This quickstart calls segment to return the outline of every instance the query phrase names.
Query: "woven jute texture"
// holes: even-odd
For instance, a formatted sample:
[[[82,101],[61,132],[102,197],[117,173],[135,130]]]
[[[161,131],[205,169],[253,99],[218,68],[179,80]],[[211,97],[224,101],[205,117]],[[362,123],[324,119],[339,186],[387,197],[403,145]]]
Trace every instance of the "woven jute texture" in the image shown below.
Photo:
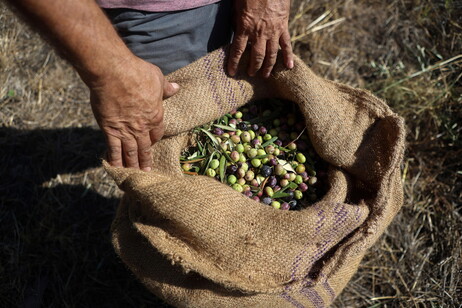
[[[404,147],[404,126],[402,118],[393,113],[386,104],[368,92],[326,80],[315,75],[300,59],[296,59],[294,69],[286,71],[279,62],[270,80],[250,78],[243,74],[231,79],[225,72],[226,49],[221,49],[168,76],[169,80],[178,82],[181,87],[180,93],[165,101],[166,137],[153,147],[154,170],[148,173],[133,169],[113,168],[105,164],[106,169],[125,193],[112,226],[113,244],[117,253],[135,275],[155,294],[174,306],[185,307],[327,307],[342,290],[357,268],[366,251],[384,231],[402,205],[402,189],[399,166],[402,160]],[[329,165],[328,191],[321,201],[300,211],[282,211],[259,203],[208,177],[183,175],[179,163],[180,152],[192,142],[188,131],[197,126],[209,122],[250,101],[265,98],[279,98],[295,102],[303,113],[308,134],[316,151]]]

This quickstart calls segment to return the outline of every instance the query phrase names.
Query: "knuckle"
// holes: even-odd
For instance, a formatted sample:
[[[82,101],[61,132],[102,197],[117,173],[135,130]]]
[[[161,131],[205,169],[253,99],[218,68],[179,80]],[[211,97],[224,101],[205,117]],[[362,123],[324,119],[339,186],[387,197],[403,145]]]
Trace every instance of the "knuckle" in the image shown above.
[[[133,158],[138,156],[138,152],[136,148],[127,148],[127,151],[126,149],[125,153],[128,158]]]
[[[111,145],[107,147],[108,151],[110,154],[111,155],[116,155],[120,153],[121,151],[121,146],[120,146]]]
[[[254,56],[254,60],[256,64],[260,64],[263,63],[263,62],[265,58],[265,56],[261,54],[258,54]]]

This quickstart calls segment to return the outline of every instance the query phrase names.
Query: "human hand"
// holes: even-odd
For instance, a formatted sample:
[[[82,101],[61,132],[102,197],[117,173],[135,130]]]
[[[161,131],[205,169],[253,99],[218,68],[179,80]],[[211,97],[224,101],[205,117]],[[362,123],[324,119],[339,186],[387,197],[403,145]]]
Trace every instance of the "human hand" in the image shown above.
[[[150,149],[153,144],[161,139],[164,133],[163,118],[164,113],[162,100],[175,94],[179,89],[178,84],[167,82],[158,67],[133,56],[133,57],[113,69],[110,74],[90,85],[90,98],[92,109],[98,124],[105,135],[107,146],[107,158],[110,164],[116,167],[123,167],[139,168],[145,171],[150,171],[152,166],[152,159]]]
[[[248,68],[248,74],[253,77],[259,70],[264,78],[269,77],[277,58],[278,48],[281,45],[285,66],[290,69],[294,67],[293,55],[288,28],[288,22],[290,10],[290,0],[234,0],[235,12],[235,32],[230,52],[228,63],[228,73],[233,77],[236,73],[239,62],[248,42],[251,44],[251,53],[250,62]]]

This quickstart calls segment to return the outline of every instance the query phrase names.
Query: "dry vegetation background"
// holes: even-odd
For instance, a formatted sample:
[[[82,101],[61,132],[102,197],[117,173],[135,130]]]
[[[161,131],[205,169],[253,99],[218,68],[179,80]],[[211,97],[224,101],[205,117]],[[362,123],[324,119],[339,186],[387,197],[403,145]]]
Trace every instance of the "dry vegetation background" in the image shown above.
[[[396,112],[405,117],[408,128],[406,156],[402,167],[405,205],[385,234],[368,253],[359,270],[335,303],[335,307],[462,307],[462,210],[461,205],[462,149],[461,145],[462,107],[462,2],[453,0],[440,1],[422,0],[364,1],[360,0],[322,0],[302,1],[293,1],[293,14],[290,25],[296,52],[319,74],[327,78],[370,90],[388,102]],[[0,307],[128,307],[165,306],[138,283],[116,257],[109,242],[109,228],[117,203],[118,191],[100,168],[98,158],[104,150],[104,144],[89,107],[87,90],[70,67],[6,8],[0,3],[0,300]]]

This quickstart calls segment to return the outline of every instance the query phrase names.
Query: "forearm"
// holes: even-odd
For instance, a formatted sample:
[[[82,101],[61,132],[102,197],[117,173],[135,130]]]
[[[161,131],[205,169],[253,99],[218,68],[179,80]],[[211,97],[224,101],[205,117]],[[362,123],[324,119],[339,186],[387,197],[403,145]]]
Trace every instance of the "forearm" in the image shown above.
[[[23,14],[27,21],[37,27],[41,33],[47,37],[52,43],[71,63],[76,69],[87,85],[93,84],[113,73],[115,68],[133,55],[120,38],[103,12],[93,0],[5,0],[15,7]]]

